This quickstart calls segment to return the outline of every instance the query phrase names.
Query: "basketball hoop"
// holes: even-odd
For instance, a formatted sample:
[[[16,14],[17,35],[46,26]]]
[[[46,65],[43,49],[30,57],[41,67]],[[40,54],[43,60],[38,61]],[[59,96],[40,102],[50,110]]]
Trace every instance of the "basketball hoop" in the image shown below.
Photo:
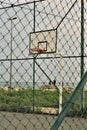
[[[45,52],[44,48],[31,48],[30,50],[34,52],[43,53]]]
[[[56,53],[57,49],[57,30],[55,29],[51,29],[53,30],[44,30],[35,32],[31,32],[29,38],[30,42],[29,40],[29,54],[41,54],[45,53],[43,54],[52,53]]]

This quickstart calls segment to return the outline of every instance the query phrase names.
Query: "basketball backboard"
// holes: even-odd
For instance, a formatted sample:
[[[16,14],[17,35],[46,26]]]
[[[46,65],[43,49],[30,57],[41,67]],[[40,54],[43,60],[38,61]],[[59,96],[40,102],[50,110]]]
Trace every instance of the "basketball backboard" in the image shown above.
[[[57,47],[57,30],[55,29],[51,30],[47,30],[43,31],[31,32],[30,35],[29,52],[31,54],[39,54],[37,53],[42,54],[41,52],[43,52],[40,50],[43,50],[44,53],[56,53]],[[39,49],[40,51],[38,51]]]

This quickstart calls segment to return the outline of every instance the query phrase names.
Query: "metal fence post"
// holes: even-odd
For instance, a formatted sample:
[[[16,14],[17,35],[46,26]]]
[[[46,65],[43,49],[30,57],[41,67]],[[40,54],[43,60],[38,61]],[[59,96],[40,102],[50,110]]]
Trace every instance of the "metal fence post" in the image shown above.
[[[84,0],[81,0],[81,79],[84,73]],[[82,88],[81,95],[81,100],[80,104],[81,102],[80,106],[81,104],[81,109],[83,109],[85,105],[84,97],[84,93]]]

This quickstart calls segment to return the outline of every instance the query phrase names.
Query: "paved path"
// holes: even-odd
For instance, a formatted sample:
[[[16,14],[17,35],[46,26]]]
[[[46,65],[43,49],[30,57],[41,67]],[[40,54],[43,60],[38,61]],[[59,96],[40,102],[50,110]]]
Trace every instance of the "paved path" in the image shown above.
[[[57,117],[55,116],[48,115],[32,114],[26,114],[16,113],[4,112],[0,112],[0,130],[50,130],[50,129],[54,122]],[[65,118],[65,119],[59,129],[60,130],[87,130],[87,119],[77,118]]]

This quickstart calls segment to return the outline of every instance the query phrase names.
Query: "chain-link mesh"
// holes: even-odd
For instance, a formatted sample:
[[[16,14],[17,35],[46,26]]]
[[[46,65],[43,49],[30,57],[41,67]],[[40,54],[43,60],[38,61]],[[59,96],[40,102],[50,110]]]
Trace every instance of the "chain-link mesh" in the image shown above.
[[[87,60],[86,62],[87,54],[87,48],[86,44],[87,36],[87,4],[86,0],[39,0],[35,1],[31,0],[1,0],[0,3],[0,130],[50,130],[62,109],[68,101],[78,83],[81,79],[83,74],[87,68]],[[78,94],[77,98],[72,105],[68,112],[66,117],[60,126],[59,130],[87,130],[87,90],[86,85],[83,90]],[[48,33],[43,40],[47,40],[47,36],[51,38],[50,44],[53,39],[56,39],[55,49],[56,53],[46,53],[46,49],[43,54],[30,55],[30,45],[33,41],[30,40],[30,33],[48,31]],[[52,37],[49,30],[57,30],[57,37]],[[36,36],[36,41],[40,41],[38,44],[43,42]],[[47,48],[50,45],[46,43],[44,44]],[[51,52],[53,48],[50,46]]]

